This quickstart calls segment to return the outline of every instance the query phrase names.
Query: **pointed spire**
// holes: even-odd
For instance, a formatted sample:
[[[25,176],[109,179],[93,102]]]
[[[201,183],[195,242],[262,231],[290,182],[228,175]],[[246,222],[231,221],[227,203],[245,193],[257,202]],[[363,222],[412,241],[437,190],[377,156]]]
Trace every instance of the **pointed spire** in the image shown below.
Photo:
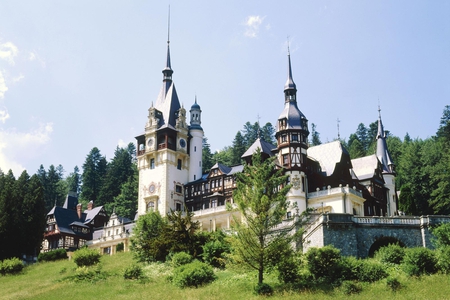
[[[170,52],[170,5],[169,5],[168,24],[168,30],[167,49],[167,56],[166,65],[162,72],[164,74],[163,81],[171,81],[172,79],[172,77],[173,71],[171,67]]]
[[[289,46],[288,44],[288,77],[285,86],[285,92],[288,90],[292,90],[296,91],[296,86],[293,80],[292,73],[291,63]]]
[[[378,158],[382,165],[383,171],[383,173],[395,173],[395,166],[391,157],[387,146],[385,133],[384,130],[381,119],[381,110],[379,105],[378,110],[379,114],[377,138],[377,145],[376,154]]]

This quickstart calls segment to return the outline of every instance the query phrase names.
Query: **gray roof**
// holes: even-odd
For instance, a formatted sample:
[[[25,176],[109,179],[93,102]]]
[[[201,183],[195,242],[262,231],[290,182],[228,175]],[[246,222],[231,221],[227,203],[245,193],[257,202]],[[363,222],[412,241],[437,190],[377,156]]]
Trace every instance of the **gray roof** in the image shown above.
[[[288,54],[288,78],[285,85],[285,90],[290,90],[288,89],[295,90],[296,90],[296,85],[294,81],[293,80],[292,75],[291,62],[290,58],[290,54]]]
[[[154,107],[161,112],[163,117],[159,125],[162,127],[168,127],[175,128],[176,124],[177,115],[178,111],[181,107],[176,91],[174,83],[171,80],[169,85],[164,84],[160,91]]]
[[[355,159],[352,160],[353,171],[359,180],[364,180],[368,179],[373,178],[378,167],[379,162],[377,157],[374,153],[374,155],[372,155]]]
[[[386,138],[380,115],[379,118],[378,122],[377,143],[376,155],[381,163],[382,165],[383,173],[394,173],[393,168],[394,164],[387,147]]]
[[[340,141],[337,140],[332,142],[319,145],[308,148],[307,153],[308,156],[319,163],[321,168],[323,172],[325,172],[326,176],[331,176],[334,172],[336,164],[340,162],[343,154],[348,154],[347,150],[343,147]]]
[[[269,156],[273,156],[273,154],[272,150],[276,149],[277,148],[273,145],[260,138],[258,138],[247,150],[241,157],[243,157],[242,158],[251,156],[256,152],[258,148],[261,149],[261,152],[264,153],[268,154]]]
[[[285,105],[283,110],[281,114],[279,115],[278,120],[283,119],[287,119],[287,129],[293,129],[308,130],[307,128],[303,128],[302,124],[303,124],[302,120],[307,120],[303,113],[298,109],[296,101],[291,101],[289,102],[285,102]]]

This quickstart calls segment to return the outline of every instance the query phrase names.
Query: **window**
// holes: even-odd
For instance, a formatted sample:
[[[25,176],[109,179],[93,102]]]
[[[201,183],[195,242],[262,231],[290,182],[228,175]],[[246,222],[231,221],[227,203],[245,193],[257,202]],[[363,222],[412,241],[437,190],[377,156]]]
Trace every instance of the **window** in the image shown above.
[[[181,203],[176,203],[176,211],[181,211]]]
[[[211,202],[211,208],[216,207],[217,207],[217,200],[215,199],[214,198]]]
[[[176,185],[175,190],[175,192],[181,194],[182,192],[182,186],[180,185]]]
[[[283,165],[287,165],[289,162],[289,158],[288,154],[283,154],[283,158],[282,156],[283,160]]]
[[[298,134],[292,134],[292,141],[294,142],[298,142]]]
[[[155,205],[156,204],[152,201],[150,201],[147,205],[147,211],[154,211]]]
[[[194,152],[196,152],[196,146],[194,146]]]
[[[182,160],[180,159],[178,159],[177,164],[177,169],[181,170],[182,162]]]
[[[293,218],[292,217],[292,215],[290,211],[288,212],[287,213],[287,219]]]
[[[284,142],[288,141],[287,140],[287,138],[286,134],[283,134],[281,137],[281,141]]]
[[[151,158],[150,163],[150,169],[155,169],[155,159],[153,158]]]

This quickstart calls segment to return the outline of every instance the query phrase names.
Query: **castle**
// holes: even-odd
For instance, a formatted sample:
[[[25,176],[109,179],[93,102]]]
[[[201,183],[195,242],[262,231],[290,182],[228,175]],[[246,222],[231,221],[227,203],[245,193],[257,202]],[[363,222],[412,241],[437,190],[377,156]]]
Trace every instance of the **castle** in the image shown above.
[[[290,54],[288,53],[287,81],[284,87],[284,107],[281,98],[280,105],[281,112],[276,123],[276,146],[258,138],[254,143],[242,156],[243,161],[248,162],[258,147],[265,157],[274,156],[293,186],[287,195],[290,206],[285,219],[289,219],[308,208],[318,213],[343,213],[358,216],[392,216],[397,214],[397,196],[395,190],[395,166],[388,150],[380,113],[379,112],[376,154],[352,160],[339,140],[309,148],[308,141],[309,132],[307,119],[298,107],[296,85],[293,79]],[[158,97],[149,109],[144,133],[136,137],[137,143],[137,162],[139,177],[138,216],[152,210],[158,211],[164,216],[171,210],[188,210],[193,212],[204,230],[228,229],[232,220],[232,213],[226,209],[227,204],[233,204],[232,192],[236,186],[234,174],[243,170],[243,165],[231,166],[216,163],[207,174],[202,174],[202,147],[204,132],[201,126],[201,117],[202,111],[196,99],[189,111],[189,125],[187,121],[187,111],[180,103],[172,77],[173,71],[171,66],[169,41],[168,40],[166,65],[163,71],[163,84]]]

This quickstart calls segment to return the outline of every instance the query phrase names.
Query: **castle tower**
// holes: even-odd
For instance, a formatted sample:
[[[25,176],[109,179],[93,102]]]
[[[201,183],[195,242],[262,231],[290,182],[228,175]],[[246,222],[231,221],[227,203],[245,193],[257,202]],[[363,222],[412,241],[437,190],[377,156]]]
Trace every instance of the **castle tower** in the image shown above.
[[[203,137],[204,133],[201,124],[201,108],[197,103],[197,99],[196,97],[195,102],[191,107],[190,112],[190,122],[189,131],[190,135],[189,146],[190,164],[189,169],[189,181],[194,181],[200,179],[202,175],[202,155]]]
[[[277,152],[279,164],[286,170],[285,174],[289,176],[290,182],[293,186],[287,195],[287,199],[292,205],[296,205],[300,213],[307,208],[306,198],[307,192],[307,184],[306,171],[308,140],[309,131],[308,130],[308,122],[306,118],[297,106],[297,89],[292,77],[292,71],[291,66],[290,53],[288,53],[288,77],[284,89],[285,100],[284,103],[284,109],[278,118],[277,129],[275,137],[277,141]],[[291,213],[296,213],[294,206],[291,209]]]
[[[396,174],[395,170],[395,166],[389,152],[386,141],[386,137],[382,123],[381,116],[381,110],[379,107],[379,115],[377,137],[377,144],[376,155],[381,163],[383,171],[382,175],[385,182],[385,187],[388,189],[387,194],[387,215],[390,216],[394,215],[398,211],[397,200],[397,196],[395,188],[395,178]]]
[[[162,70],[163,76],[163,84],[156,102],[150,106],[144,134],[137,137],[138,149],[137,161],[139,174],[138,214],[142,215],[151,210],[158,211],[163,217],[171,210],[181,210],[184,202],[183,191],[183,186],[188,180],[190,162],[187,149],[188,133],[188,127],[186,121],[186,111],[181,105],[172,78],[173,71],[171,67],[169,40],[168,40],[166,67]]]

